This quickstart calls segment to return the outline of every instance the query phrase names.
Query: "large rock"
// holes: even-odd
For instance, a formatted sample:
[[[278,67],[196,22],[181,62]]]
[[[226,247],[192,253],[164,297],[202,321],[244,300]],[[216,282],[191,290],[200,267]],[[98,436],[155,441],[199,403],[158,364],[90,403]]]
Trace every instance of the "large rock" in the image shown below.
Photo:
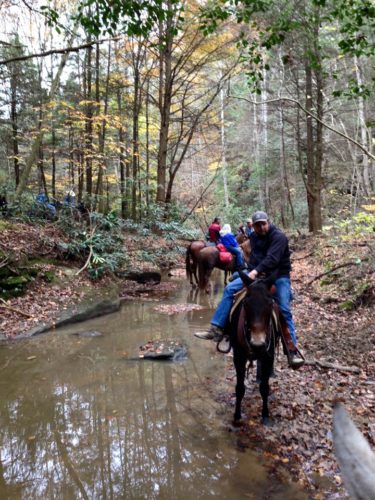
[[[184,359],[187,357],[187,349],[185,345],[177,341],[170,339],[166,339],[162,340],[152,340],[143,345],[139,349],[139,359],[167,360],[171,360],[176,361]]]

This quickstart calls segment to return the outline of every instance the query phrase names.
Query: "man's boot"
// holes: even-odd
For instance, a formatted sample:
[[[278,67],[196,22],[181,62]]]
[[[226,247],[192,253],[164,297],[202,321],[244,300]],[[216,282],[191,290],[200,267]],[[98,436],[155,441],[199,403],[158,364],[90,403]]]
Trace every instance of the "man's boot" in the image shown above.
[[[293,369],[296,370],[303,366],[305,364],[305,360],[299,350],[295,346],[288,327],[284,318],[281,313],[279,313],[280,327],[281,325],[280,331],[283,343],[284,348],[286,352],[287,357],[289,366]]]
[[[218,326],[214,325],[211,325],[209,329],[206,331],[195,332],[194,335],[195,336],[199,338],[208,340],[212,340],[216,342],[221,342],[224,336],[224,330]]]

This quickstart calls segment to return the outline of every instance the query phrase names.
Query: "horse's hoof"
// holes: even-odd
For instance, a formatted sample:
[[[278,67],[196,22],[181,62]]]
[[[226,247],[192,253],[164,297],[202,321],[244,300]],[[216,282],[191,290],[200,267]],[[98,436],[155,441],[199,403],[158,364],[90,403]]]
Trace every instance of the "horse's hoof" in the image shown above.
[[[271,427],[273,426],[273,422],[270,417],[262,417],[262,424],[267,427]]]

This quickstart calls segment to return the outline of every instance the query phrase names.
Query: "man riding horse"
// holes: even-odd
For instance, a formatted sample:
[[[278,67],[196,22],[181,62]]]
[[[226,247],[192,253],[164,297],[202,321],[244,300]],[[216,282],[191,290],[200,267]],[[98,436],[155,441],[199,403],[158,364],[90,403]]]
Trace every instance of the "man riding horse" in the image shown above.
[[[284,341],[287,345],[288,363],[295,370],[305,364],[297,349],[296,331],[291,310],[291,301],[292,297],[290,277],[291,266],[288,240],[285,234],[270,222],[267,214],[262,211],[256,211],[252,217],[254,231],[250,234],[251,253],[249,265],[250,272],[249,276],[251,280],[256,280],[259,275],[267,275],[276,274],[275,284],[276,290],[274,297],[284,320]],[[243,288],[243,282],[241,278],[237,278],[225,287],[222,299],[217,308],[211,320],[211,325],[208,331],[194,333],[199,338],[213,340],[218,343],[223,339],[225,327],[227,323],[235,294]]]

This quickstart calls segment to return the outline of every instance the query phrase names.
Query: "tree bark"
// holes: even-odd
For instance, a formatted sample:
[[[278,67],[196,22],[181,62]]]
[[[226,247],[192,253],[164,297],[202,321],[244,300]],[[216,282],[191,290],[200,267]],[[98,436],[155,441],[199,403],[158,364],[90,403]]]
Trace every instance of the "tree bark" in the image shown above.
[[[85,100],[87,100],[85,122],[85,152],[84,150],[85,158],[86,182],[86,192],[91,204],[91,199],[93,191],[92,176],[93,145],[93,115],[92,92],[92,47],[91,45],[87,48],[85,70],[86,78],[86,91]]]
[[[120,146],[119,156],[120,178],[121,209],[121,215],[124,220],[127,216],[127,211],[126,188],[126,180],[125,171],[126,167],[125,160],[125,133],[124,128],[120,125],[118,133],[119,140]],[[121,124],[123,119],[122,106],[122,99],[120,87],[117,91],[117,99],[118,111]]]
[[[13,158],[14,169],[15,175],[15,182],[17,188],[20,181],[19,154],[18,138],[17,109],[17,79],[14,73],[15,70],[14,65],[12,65],[11,72],[10,84],[11,88],[11,112],[12,134]]]
[[[167,15],[164,33],[162,23],[160,23],[159,30],[160,41],[164,38],[164,43],[160,49],[159,64],[159,103],[160,119],[159,146],[157,162],[157,188],[156,201],[164,204],[166,196],[166,183],[167,161],[168,141],[172,96],[173,77],[172,74],[172,44],[173,40],[172,27],[172,15]],[[168,14],[172,14],[172,8],[170,0],[167,1]]]
[[[367,149],[371,149],[371,135],[368,130],[366,124],[366,115],[365,102],[363,96],[358,96],[358,115],[360,132],[361,142],[363,146]],[[361,158],[362,167],[363,189],[365,196],[367,197],[371,195],[371,182],[369,168],[369,157],[363,153]],[[359,89],[363,85],[362,79],[360,62],[360,58],[355,56],[354,58],[354,62],[356,73],[356,77]]]
[[[54,122],[52,122],[52,136],[51,138],[52,142],[51,147],[52,145],[52,151],[51,155],[52,155],[51,159],[52,167],[52,183],[51,187],[52,195],[53,200],[56,200],[56,156],[55,152],[56,142],[56,134],[54,124]]]
[[[314,138],[314,129],[311,116],[306,116],[306,147],[307,177],[306,185],[309,223],[309,231],[315,233],[322,229],[321,206],[321,186],[322,182],[321,178],[322,168],[322,125],[318,122],[316,126],[316,133]],[[306,109],[311,112],[313,108],[313,73],[310,65],[310,61],[306,61],[305,65],[306,85]],[[319,69],[315,72],[316,82],[316,96],[317,113],[320,118],[322,114],[323,94],[321,76],[321,70]]]

